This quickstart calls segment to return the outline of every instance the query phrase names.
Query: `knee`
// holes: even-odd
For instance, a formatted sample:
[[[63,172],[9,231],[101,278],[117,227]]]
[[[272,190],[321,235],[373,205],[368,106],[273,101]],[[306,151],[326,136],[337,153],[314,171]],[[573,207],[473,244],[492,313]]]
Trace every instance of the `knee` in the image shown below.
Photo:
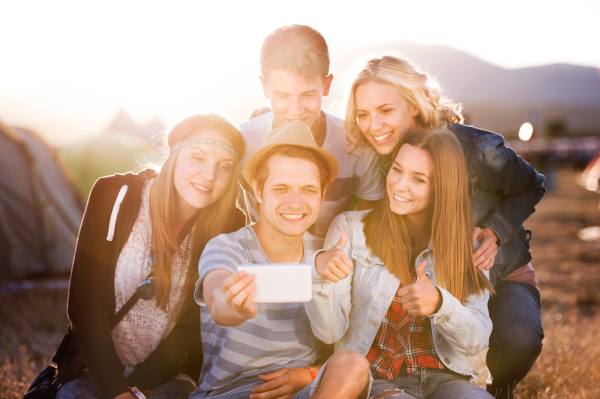
[[[510,328],[497,328],[495,325],[492,339],[499,350],[505,350],[513,353],[517,353],[521,356],[538,356],[542,349],[542,341],[544,337],[542,328],[534,323],[524,321],[510,326]]]
[[[338,369],[342,369],[343,371],[342,375],[355,381],[364,381],[365,385],[367,383],[370,375],[370,365],[367,359],[362,355],[353,351],[341,351],[332,355],[328,361],[328,367],[332,367]]]

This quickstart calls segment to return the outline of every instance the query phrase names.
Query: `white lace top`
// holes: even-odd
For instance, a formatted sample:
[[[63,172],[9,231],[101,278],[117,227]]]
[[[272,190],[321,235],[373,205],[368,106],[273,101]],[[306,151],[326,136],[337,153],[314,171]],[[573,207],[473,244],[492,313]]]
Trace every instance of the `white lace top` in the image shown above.
[[[179,254],[175,254],[172,263],[172,278],[168,311],[166,312],[157,307],[155,299],[146,301],[141,298],[112,331],[112,337],[118,355],[124,366],[133,366],[142,362],[156,349],[158,345],[173,329],[176,321],[173,317],[182,292],[190,260],[183,260]],[[120,254],[116,265],[115,278],[116,312],[120,309],[135,292],[139,284],[146,279],[152,270],[149,261],[149,254],[151,250],[151,229],[149,203],[150,190],[155,179],[153,179],[145,183],[142,192],[142,198],[140,210],[130,235]],[[182,252],[184,252],[188,240],[187,236],[182,245]]]

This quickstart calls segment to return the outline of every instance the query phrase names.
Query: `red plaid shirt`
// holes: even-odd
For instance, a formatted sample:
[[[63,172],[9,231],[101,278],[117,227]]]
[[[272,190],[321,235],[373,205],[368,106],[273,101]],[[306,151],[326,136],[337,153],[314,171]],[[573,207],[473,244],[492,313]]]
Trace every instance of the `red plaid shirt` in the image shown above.
[[[394,380],[398,375],[404,363],[407,368],[407,375],[411,375],[419,368],[428,368],[443,369],[444,367],[438,356],[434,346],[433,337],[429,318],[409,315],[403,308],[397,293],[403,287],[402,283],[398,289],[366,357],[370,361],[371,365],[380,376],[389,380]],[[414,284],[416,280],[416,274],[412,274]]]

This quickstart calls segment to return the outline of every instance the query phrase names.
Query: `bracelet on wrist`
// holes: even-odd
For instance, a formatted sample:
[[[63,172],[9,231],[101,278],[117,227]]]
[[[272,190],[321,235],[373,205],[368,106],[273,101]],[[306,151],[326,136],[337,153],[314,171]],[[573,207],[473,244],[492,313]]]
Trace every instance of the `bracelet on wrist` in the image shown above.
[[[313,367],[307,366],[303,368],[307,369],[309,371],[312,381],[314,381],[316,377],[317,373],[317,372]]]

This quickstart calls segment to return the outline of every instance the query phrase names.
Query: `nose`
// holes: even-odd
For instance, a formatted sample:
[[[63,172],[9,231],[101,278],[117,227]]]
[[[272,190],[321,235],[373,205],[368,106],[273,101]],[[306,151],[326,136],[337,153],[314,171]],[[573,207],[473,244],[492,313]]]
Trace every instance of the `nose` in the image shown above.
[[[296,97],[292,99],[292,101],[291,112],[293,116],[301,116],[303,113],[303,106],[300,98]]]
[[[213,181],[216,177],[217,165],[215,164],[207,163],[203,169],[201,171],[201,177],[205,179],[207,181]]]
[[[370,126],[371,130],[376,131],[378,131],[382,129],[383,127],[383,122],[381,118],[375,112],[375,114],[371,116],[371,124]]]
[[[398,191],[404,191],[402,192],[408,191],[409,187],[409,182],[408,178],[406,174],[402,174],[394,185],[394,189]]]
[[[293,210],[300,209],[302,203],[300,195],[300,193],[296,191],[291,191],[293,192],[290,192],[286,200],[286,205],[289,209]]]

